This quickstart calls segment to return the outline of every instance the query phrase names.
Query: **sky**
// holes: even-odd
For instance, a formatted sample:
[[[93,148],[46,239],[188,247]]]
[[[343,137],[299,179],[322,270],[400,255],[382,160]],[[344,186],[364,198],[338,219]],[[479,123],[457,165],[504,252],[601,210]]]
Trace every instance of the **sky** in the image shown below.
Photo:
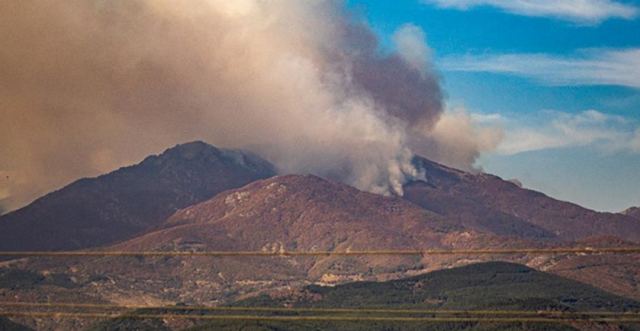
[[[446,95],[447,111],[463,110],[471,115],[477,125],[502,128],[504,136],[497,148],[482,155],[475,164],[484,171],[509,179],[518,179],[525,187],[541,191],[553,197],[577,203],[592,209],[617,212],[640,204],[640,1],[610,0],[417,0],[383,1],[349,0],[347,4],[357,16],[367,21],[382,41],[382,48],[393,49],[393,31],[406,24],[415,25],[424,31],[435,70],[441,75]]]

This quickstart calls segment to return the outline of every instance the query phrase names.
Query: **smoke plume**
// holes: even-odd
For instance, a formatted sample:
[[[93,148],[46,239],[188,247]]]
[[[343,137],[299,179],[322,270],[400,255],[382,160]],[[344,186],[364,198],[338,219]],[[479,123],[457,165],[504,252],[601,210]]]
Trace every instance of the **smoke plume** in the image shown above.
[[[443,148],[470,156],[457,157],[455,166],[470,167],[478,149],[457,146],[454,139],[432,138],[432,131],[442,117],[443,97],[438,78],[429,65],[429,51],[420,28],[410,25],[402,26],[394,36],[397,53],[381,53],[376,37],[362,21],[349,15],[340,1],[195,0],[181,3],[167,0],[108,1],[104,0],[23,0],[0,2],[0,109],[2,117],[0,124],[0,201],[13,208],[78,177],[94,175],[128,164],[180,142],[201,139],[218,146],[252,150],[273,162],[284,173],[312,173],[342,181],[375,193],[402,193],[402,183],[421,175],[410,163],[414,150],[443,155]],[[416,142],[432,147],[420,149]]]

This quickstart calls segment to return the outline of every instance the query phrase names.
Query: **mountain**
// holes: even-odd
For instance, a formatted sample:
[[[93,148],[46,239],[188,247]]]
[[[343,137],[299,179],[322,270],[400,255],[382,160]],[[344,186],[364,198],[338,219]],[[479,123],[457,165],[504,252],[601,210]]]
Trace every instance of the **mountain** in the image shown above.
[[[386,197],[361,191],[343,184],[311,176],[287,175],[256,181],[241,188],[223,192],[206,201],[178,211],[153,231],[103,249],[113,251],[334,251],[361,250],[496,247],[523,247],[531,244],[491,235],[484,235],[449,222],[444,218],[397,197]],[[283,287],[319,283],[331,284],[357,280],[382,280],[410,275],[470,261],[467,256],[380,256],[244,257],[124,257],[46,258],[15,262],[11,267],[38,273],[56,274],[75,279],[76,288],[56,287],[57,298],[75,297],[81,294],[103,301],[126,304],[137,303],[178,303],[219,304]],[[7,300],[17,293],[22,297],[42,298],[44,286],[36,285],[7,292]]]
[[[640,220],[640,207],[631,207],[624,211],[623,214],[636,219]]]
[[[444,249],[480,247],[516,247],[525,243],[471,231],[436,214],[397,197],[387,197],[361,191],[346,185],[313,176],[286,175],[258,181],[241,188],[225,192],[209,200],[181,210],[168,219],[158,230],[115,246],[113,249],[125,251],[151,250],[156,251],[323,251]],[[181,301],[204,300],[203,291],[210,286],[218,289],[238,289],[237,284],[247,282],[256,284],[241,288],[242,295],[283,285],[285,280],[337,283],[356,280],[395,277],[449,265],[461,257],[379,256],[325,256],[282,258],[223,258],[218,261],[196,258],[181,262],[180,279],[184,280],[183,285],[191,283],[194,275],[208,282],[207,286],[189,285],[191,298],[181,294]]]
[[[81,179],[59,190],[44,196],[23,208],[0,217],[0,250],[6,251],[19,250],[68,250],[105,245],[131,238],[158,225],[177,210],[209,198],[222,191],[242,186],[257,179],[273,176],[275,172],[271,164],[254,155],[239,151],[219,149],[201,142],[194,142],[175,146],[156,156],[150,156],[137,165],[127,167],[96,178]]]
[[[331,287],[311,285],[298,289],[263,295],[230,304],[236,307],[277,307],[300,308],[352,308],[446,310],[514,311],[571,313],[582,312],[613,312],[636,311],[640,308],[639,302],[619,297],[581,283],[532,269],[522,265],[502,262],[488,262],[432,272],[413,277],[383,282],[355,282]],[[424,330],[426,324],[413,322],[329,321],[259,321],[217,321],[196,326],[188,330],[400,330]],[[509,323],[448,322],[428,324],[428,330],[498,330],[521,329],[522,323]],[[580,329],[615,330],[616,326],[593,322],[545,323],[527,322],[526,330],[574,330],[574,326]],[[124,317],[117,320],[100,324],[95,330],[112,330],[114,325],[132,328],[140,323],[149,322]],[[405,313],[401,317],[429,317],[433,314]],[[368,316],[385,317],[399,316],[388,312],[380,312]],[[292,313],[259,313],[269,316],[288,315]],[[349,312],[346,316],[367,316],[360,312]],[[510,317],[509,315],[493,315],[487,312],[484,317]],[[195,314],[207,314],[207,312],[196,310]],[[526,317],[522,314],[516,314],[511,317]],[[333,316],[342,314],[333,312]]]
[[[170,148],[161,155],[149,157],[140,163],[99,177],[79,180],[64,188],[43,197],[26,207],[0,217],[0,250],[63,250],[102,246],[129,239],[156,227],[177,210],[205,200],[224,190],[239,187],[258,179],[274,176],[273,166],[256,156],[243,152],[219,149],[201,142],[194,142]],[[640,241],[640,222],[632,216],[638,214],[631,209],[627,214],[600,213],[569,203],[556,200],[534,191],[524,189],[513,183],[488,174],[471,174],[446,167],[417,156],[414,163],[425,171],[426,180],[406,183],[404,198],[446,219],[446,224],[495,235],[531,240],[556,242],[578,240],[593,236],[609,235],[636,242]]]
[[[612,246],[633,245],[638,233],[637,220],[625,215],[598,213],[530,191],[491,175],[465,173],[422,159],[417,159],[418,165],[425,169],[426,179],[406,184],[404,197],[378,195],[361,191],[343,184],[313,176],[285,175],[252,181],[241,187],[211,195],[194,204],[184,201],[185,206],[168,217],[161,215],[137,232],[128,232],[117,242],[99,248],[110,251],[319,251],[439,249]],[[554,254],[540,255],[517,254],[508,256],[440,255],[415,256],[411,255],[328,256],[214,257],[113,257],[35,258],[16,260],[4,265],[7,287],[0,286],[0,301],[22,300],[40,302],[55,297],[58,301],[150,305],[184,304],[221,305],[263,294],[286,292],[314,284],[333,285],[356,281],[383,281],[408,277],[440,269],[494,260],[504,260],[524,264],[577,280],[629,297],[640,298],[640,261],[638,256]],[[183,196],[208,183],[217,183],[230,177],[201,175],[213,169],[245,169],[248,156],[241,153],[243,162],[227,157],[231,153],[197,143],[175,147],[134,167],[142,170],[114,183],[108,192],[121,190],[152,172],[163,180],[148,180],[136,187],[157,188],[148,203],[175,211],[179,204],[166,203],[161,192]],[[131,211],[148,209],[118,201],[118,206],[125,206]],[[101,191],[83,201],[86,205],[100,200]],[[58,329],[78,329],[75,325],[54,322]],[[195,170],[177,171],[185,168],[184,164],[196,164]],[[176,184],[175,173],[188,173]],[[120,198],[138,199],[142,194],[131,194]],[[591,238],[604,233],[611,237]],[[110,175],[88,181],[98,181]]]
[[[445,255],[405,256],[378,255],[372,256],[283,256],[261,257],[238,256],[228,257],[105,257],[35,258],[12,261],[5,290],[0,287],[0,301],[28,300],[38,302],[47,301],[53,294],[57,301],[149,305],[168,305],[182,303],[193,305],[219,305],[260,295],[290,291],[312,284],[333,285],[356,281],[382,281],[413,276],[440,269],[493,260],[505,260],[521,263],[586,281],[593,285],[637,298],[640,292],[634,282],[640,278],[638,256],[619,256],[619,262],[626,258],[625,265],[610,265],[605,262],[614,256],[536,255],[519,254],[506,256]],[[465,225],[465,220],[447,216],[431,211],[400,197],[386,197],[361,191],[343,184],[312,176],[287,175],[254,181],[240,188],[222,192],[207,200],[180,210],[152,229],[126,241],[102,248],[108,251],[320,251],[496,248],[509,248],[569,246],[618,246],[629,243],[616,241],[596,242],[557,242],[552,239],[540,241],[511,235],[497,235],[489,231],[483,232]],[[55,322],[59,329],[78,329],[72,326]]]
[[[596,212],[571,203],[556,200],[538,192],[522,188],[514,182],[503,180],[496,176],[483,173],[474,174],[452,169],[420,157],[415,157],[414,163],[425,171],[426,181],[414,181],[404,186],[404,198],[440,215],[457,221],[461,224],[477,231],[537,240],[552,241],[573,241],[595,236],[612,236],[635,242],[640,242],[640,221],[628,215]]]

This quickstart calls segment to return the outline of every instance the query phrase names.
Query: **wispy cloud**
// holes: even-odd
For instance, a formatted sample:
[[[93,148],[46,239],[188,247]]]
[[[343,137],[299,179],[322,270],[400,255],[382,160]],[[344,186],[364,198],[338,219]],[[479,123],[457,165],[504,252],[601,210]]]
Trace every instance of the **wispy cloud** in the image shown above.
[[[612,0],[422,0],[423,3],[435,5],[442,8],[450,8],[464,10],[480,6],[490,6],[498,8],[506,12],[524,16],[545,17],[552,17],[575,22],[595,24],[611,18],[633,19],[638,15],[638,8],[631,5]]]
[[[640,88],[640,48],[631,48],[629,49],[593,49],[580,51],[568,56],[562,56],[547,54],[506,54],[453,56],[442,59],[439,64],[443,70],[450,71],[485,72],[501,73],[531,78],[551,85],[613,85]]]
[[[588,146],[596,148],[602,152],[611,153],[621,152],[640,153],[640,129],[635,121],[620,116],[605,114],[595,110],[588,110],[575,114],[553,111],[543,111],[530,118],[507,118],[503,116],[498,119],[505,129],[505,137],[496,151],[501,154],[510,155],[524,152],[549,149]]]

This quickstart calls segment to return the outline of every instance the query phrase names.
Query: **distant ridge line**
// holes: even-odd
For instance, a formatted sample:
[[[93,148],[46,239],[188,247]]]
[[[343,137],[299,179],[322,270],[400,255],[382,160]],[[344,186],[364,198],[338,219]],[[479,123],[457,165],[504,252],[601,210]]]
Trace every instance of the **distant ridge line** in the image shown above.
[[[0,251],[0,257],[81,257],[86,256],[103,257],[107,256],[124,257],[163,257],[170,256],[174,257],[187,256],[220,257],[238,257],[242,256],[253,257],[303,256],[355,256],[378,255],[503,255],[526,254],[634,254],[640,253],[640,247],[580,247],[576,248],[532,248],[510,249],[437,249],[415,250],[358,250],[336,251]]]

